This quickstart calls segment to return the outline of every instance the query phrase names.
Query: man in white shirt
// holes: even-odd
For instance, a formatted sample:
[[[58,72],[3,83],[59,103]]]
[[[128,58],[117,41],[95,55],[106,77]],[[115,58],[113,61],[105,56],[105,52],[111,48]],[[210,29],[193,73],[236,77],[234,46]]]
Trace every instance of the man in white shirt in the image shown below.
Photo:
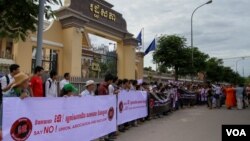
[[[60,81],[60,90],[62,90],[65,85],[68,84],[69,84],[70,77],[70,73],[65,73],[64,75],[64,79]]]
[[[94,95],[95,87],[95,82],[93,80],[89,80],[88,82],[87,80],[85,87],[87,88],[79,95],[82,96],[94,96],[95,94]]]
[[[118,81],[118,77],[114,77],[113,79],[113,83],[111,83],[108,87],[109,95],[119,94],[118,93],[118,86],[117,85]]]
[[[220,101],[220,97],[222,93],[222,91],[220,85],[215,85],[214,88],[215,95],[214,96],[215,102],[215,106],[216,108],[220,108],[220,104],[221,106]]]
[[[45,96],[48,97],[57,97],[58,93],[57,92],[57,82],[56,84],[57,76],[57,72],[53,71],[51,71],[50,74],[50,78],[47,79],[45,85]]]
[[[2,77],[1,80],[1,88],[3,92],[3,95],[7,94],[7,92],[8,94],[11,88],[11,84],[12,84],[14,80],[14,76],[20,72],[20,66],[16,64],[12,64],[11,66],[10,64],[9,71],[10,69],[10,74],[7,75]]]

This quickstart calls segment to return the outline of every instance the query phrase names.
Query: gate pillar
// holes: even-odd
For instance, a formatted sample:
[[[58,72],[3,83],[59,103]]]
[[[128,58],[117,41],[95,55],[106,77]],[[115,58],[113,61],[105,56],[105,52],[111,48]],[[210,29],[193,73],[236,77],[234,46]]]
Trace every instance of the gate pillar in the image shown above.
[[[76,76],[80,77],[81,75],[81,66],[82,48],[82,33],[80,32],[79,31],[77,27],[71,27],[63,29],[63,38],[64,46],[63,50],[64,54],[63,59],[63,69],[64,73],[66,72],[70,72],[72,76]]]
[[[135,47],[138,46],[138,41],[136,39],[132,38],[127,38],[120,42],[118,42],[117,53],[118,63],[117,67],[118,73],[118,77],[121,79],[135,79],[135,70],[136,60]]]

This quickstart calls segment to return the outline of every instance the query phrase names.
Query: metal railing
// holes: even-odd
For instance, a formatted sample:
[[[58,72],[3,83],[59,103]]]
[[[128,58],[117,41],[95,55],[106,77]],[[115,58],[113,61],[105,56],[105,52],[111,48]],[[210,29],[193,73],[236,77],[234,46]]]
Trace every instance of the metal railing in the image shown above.
[[[157,72],[145,71],[144,69],[144,76],[143,74],[144,80],[149,81],[158,81],[173,80],[175,79],[174,74],[161,73]],[[179,80],[182,81],[191,81],[191,76],[179,76]],[[196,78],[195,76],[194,81],[199,81],[197,77]]]
[[[96,84],[98,84],[103,81],[103,79],[93,78],[87,78],[77,77],[71,76],[70,81],[70,83],[74,85],[78,90],[79,94],[80,93],[84,90],[85,90],[85,87],[86,81],[91,80],[95,81]],[[62,76],[59,76],[58,80],[58,84],[63,78]]]

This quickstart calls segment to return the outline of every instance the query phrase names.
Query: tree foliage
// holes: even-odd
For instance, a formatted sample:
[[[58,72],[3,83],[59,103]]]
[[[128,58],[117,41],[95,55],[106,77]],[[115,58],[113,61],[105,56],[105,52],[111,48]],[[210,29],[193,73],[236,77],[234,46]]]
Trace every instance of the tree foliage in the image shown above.
[[[28,36],[30,32],[35,32],[36,30],[38,19],[39,4],[39,0],[14,0],[16,1],[8,0],[0,0],[0,38],[4,38],[6,37],[16,39],[20,39],[20,37],[23,41]],[[45,15],[46,19],[50,19],[54,15],[51,7],[50,4],[62,5],[61,0],[46,0],[45,3]]]
[[[146,71],[153,72],[154,71],[151,66],[147,67],[144,67],[145,72]]]
[[[188,66],[188,55],[184,48],[186,47],[186,39],[183,37],[182,37],[175,35],[171,35],[167,36],[161,36],[158,42],[158,45],[156,50],[153,55],[153,60],[157,63],[161,65],[161,67],[163,66],[167,68],[174,68],[175,72],[175,79],[178,80],[179,70],[179,69],[185,67],[187,64]]]
[[[167,35],[169,36],[163,35],[165,36],[160,37],[157,48],[153,55],[153,58],[154,62],[158,63],[161,72],[167,72],[168,67],[169,68],[173,68],[175,71],[175,75],[176,79],[178,79],[178,75],[186,76],[187,75],[195,75],[199,72],[204,72],[206,75],[206,79],[215,82],[225,82],[237,84],[242,83],[244,83],[245,79],[241,77],[238,73],[234,72],[231,68],[223,66],[223,60],[215,58],[210,58],[208,54],[202,52],[196,47],[192,48],[190,47],[186,47],[186,38],[175,35]],[[192,65],[192,51],[193,53],[194,58],[193,67]]]
[[[229,67],[227,67],[223,66],[223,61],[220,59],[214,58],[210,58],[207,62],[207,67],[206,71],[207,79],[216,82],[225,82],[235,84],[243,84],[245,80],[244,78],[239,75],[239,74],[235,72]]]
[[[248,76],[245,81],[246,84],[249,85],[250,85],[250,76]]]

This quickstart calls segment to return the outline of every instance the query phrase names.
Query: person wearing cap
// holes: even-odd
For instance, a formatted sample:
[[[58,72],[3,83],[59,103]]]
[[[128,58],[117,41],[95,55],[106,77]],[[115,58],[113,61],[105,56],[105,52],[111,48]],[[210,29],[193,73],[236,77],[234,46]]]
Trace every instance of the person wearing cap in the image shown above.
[[[71,83],[64,85],[63,90],[62,88],[60,96],[63,97],[68,97],[75,96],[78,91],[78,89],[74,87]]]
[[[87,88],[79,95],[82,96],[94,96],[95,94],[94,95],[95,87],[95,82],[93,80],[89,80],[88,82],[87,80],[85,87]]]

